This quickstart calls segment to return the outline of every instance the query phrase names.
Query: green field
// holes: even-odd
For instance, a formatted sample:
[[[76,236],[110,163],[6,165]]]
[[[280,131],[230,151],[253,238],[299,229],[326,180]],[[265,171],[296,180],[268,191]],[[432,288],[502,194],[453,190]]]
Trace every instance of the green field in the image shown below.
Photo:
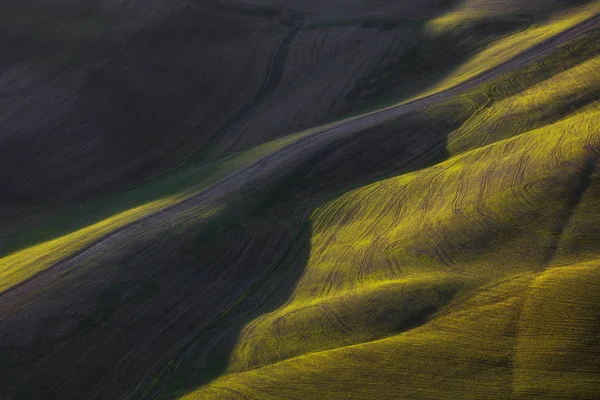
[[[263,315],[246,325],[230,358],[227,375],[186,398],[281,398],[305,398],[325,393],[325,398],[402,398],[409,392],[420,398],[594,398],[600,395],[599,362],[595,354],[600,344],[594,334],[600,327],[600,312],[597,307],[599,239],[596,226],[598,197],[598,162],[600,139],[600,102],[580,100],[599,93],[600,75],[596,56],[547,79],[486,106],[448,136],[448,152],[452,155],[443,163],[356,189],[317,208],[311,216],[313,228],[309,261],[289,300],[281,308]],[[570,112],[556,118],[566,106]]]
[[[70,140],[39,137],[36,146],[7,133],[4,170],[8,198],[0,205],[0,399],[600,399],[600,1],[292,2],[285,6],[252,0],[231,5],[168,5],[152,1],[147,14],[125,7],[138,20],[110,22],[115,31],[102,31],[102,14],[96,8],[59,17],[71,21],[47,40],[78,32],[71,46],[104,36],[134,35],[109,63],[102,61],[99,76],[132,74],[124,84],[141,103],[147,97],[154,116],[101,96],[79,93],[74,117],[99,109],[91,120],[106,118],[106,127],[119,121],[120,136]],[[200,42],[211,58],[196,65],[194,47],[179,43],[214,34],[214,43]],[[41,10],[24,31],[52,18],[65,2]],[[20,162],[30,156],[48,169],[32,178]],[[72,108],[31,124],[54,129],[55,120]],[[154,42],[173,65],[149,55]],[[6,102],[6,121],[21,121]],[[17,3],[6,3],[11,14],[25,9]],[[210,112],[199,93],[215,99]],[[64,78],[49,71],[48,86]],[[208,25],[196,27],[195,17]]]
[[[147,184],[118,195],[98,200],[69,211],[40,226],[9,238],[3,250],[5,255],[0,260],[0,292],[20,283],[63,259],[68,258],[114,231],[181,202],[201,192],[225,176],[294,141],[310,132],[304,132],[274,141],[212,163],[186,166],[173,173],[157,179]]]

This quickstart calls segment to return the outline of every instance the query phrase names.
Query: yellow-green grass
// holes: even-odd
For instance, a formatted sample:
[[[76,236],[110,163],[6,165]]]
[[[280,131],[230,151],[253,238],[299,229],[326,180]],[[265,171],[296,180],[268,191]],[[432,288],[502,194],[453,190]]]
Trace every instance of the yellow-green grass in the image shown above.
[[[125,193],[99,200],[68,212],[40,226],[8,239],[4,250],[5,254],[0,260],[0,292],[4,291],[83,249],[102,237],[126,225],[184,200],[200,192],[223,177],[292,142],[313,131],[305,131],[276,140],[207,165],[193,165],[184,167],[168,175]]]
[[[595,166],[600,144],[600,103],[592,101],[597,85],[598,59],[592,59],[475,114],[447,139],[450,159],[432,167],[385,180],[352,191],[317,208],[310,216],[313,232],[307,267],[286,304],[246,324],[230,359],[227,375],[185,397],[190,398],[448,398],[600,398],[598,374],[600,343],[595,333],[600,327],[598,284],[600,273],[599,250],[598,171]],[[191,197],[220,178],[300,137],[296,134],[210,165],[188,167],[133,191],[84,207],[10,241],[7,255],[0,259],[0,293],[123,226]],[[512,36],[483,51],[484,57],[464,65],[435,91],[457,85],[515,55],[512,46],[528,48],[576,23],[590,7],[543,27],[535,26],[520,37]],[[584,108],[567,112],[555,121],[565,103],[577,106],[592,93]],[[176,362],[172,358],[165,371]]]
[[[318,208],[310,217],[314,228],[307,267],[286,305],[247,324],[230,359],[229,375],[199,390],[189,398],[216,398],[226,396],[227,390],[237,390],[252,398],[276,398],[276,393],[294,398],[321,393],[321,398],[363,398],[367,395],[393,399],[402,390],[416,390],[416,398],[430,398],[438,386],[435,382],[425,383],[432,373],[447,382],[443,387],[453,398],[485,398],[489,384],[491,397],[519,392],[528,393],[528,375],[523,371],[523,387],[512,386],[517,333],[506,333],[506,337],[496,338],[496,332],[516,328],[526,288],[545,274],[538,272],[551,265],[592,259],[598,256],[600,234],[586,244],[589,250],[585,257],[562,256],[562,236],[571,230],[580,238],[589,232],[569,227],[576,218],[585,218],[589,211],[578,213],[582,206],[595,210],[600,192],[592,169],[600,146],[600,102],[593,102],[561,120],[513,137],[486,142],[429,168],[382,181],[354,190]],[[502,283],[502,299],[465,308],[465,295],[482,286]],[[588,394],[595,390],[586,377],[581,390]],[[499,297],[495,289],[485,290],[482,299]],[[360,364],[372,383],[367,384],[356,370]],[[389,379],[395,374],[405,374],[395,387]],[[348,365],[356,351],[360,351],[360,363]],[[438,321],[445,321],[456,330],[447,331]],[[388,352],[397,356],[395,367],[392,358],[381,355]],[[416,347],[430,353],[422,354],[409,352]],[[296,385],[289,382],[295,374],[301,377]],[[592,223],[587,226],[591,233],[599,231]],[[316,387],[308,387],[309,380],[314,378]],[[467,338],[481,336],[468,345]],[[593,64],[582,64],[581,72]],[[448,337],[438,337],[445,330]],[[348,387],[341,383],[351,379]]]
[[[496,102],[474,114],[461,127],[450,134],[448,138],[448,149],[450,154],[456,154],[492,143],[527,131],[552,119],[559,119],[574,111],[577,107],[600,97],[600,56],[596,56],[516,94]]]
[[[514,375],[513,386],[516,394],[538,396],[555,396],[565,398],[598,398],[600,394],[600,380],[598,376],[600,361],[598,354],[600,347],[600,338],[598,334],[600,326],[600,263],[596,261],[560,268],[554,268],[536,276],[526,294],[518,323],[518,332],[514,360]]]
[[[559,0],[537,0],[524,2],[519,0],[466,0],[457,3],[459,4],[451,10],[429,21],[426,27],[429,32],[436,35],[449,34],[453,33],[460,29],[478,22],[483,22],[491,20],[507,20],[527,16],[533,19],[539,19],[545,17],[564,13],[566,8],[574,6],[572,5],[566,5]]]
[[[546,323],[534,315],[545,306],[535,302],[541,298],[567,302],[561,291],[578,300],[579,313],[593,322],[581,331],[566,329],[556,321],[557,336],[546,344],[554,356],[567,346],[577,349],[577,338],[598,327],[591,316],[597,309],[576,288],[582,282],[597,279],[597,264],[591,263],[539,272],[548,266],[582,262],[598,257],[599,224],[597,174],[589,174],[589,164],[599,146],[600,104],[596,101],[542,127],[559,108],[597,90],[599,58],[594,58],[491,106],[476,114],[448,138],[449,160],[429,168],[382,181],[348,193],[318,208],[310,217],[314,228],[308,264],[288,303],[246,325],[230,360],[228,375],[191,394],[189,398],[232,398],[236,390],[252,398],[366,398],[399,398],[409,391],[416,397],[493,398],[540,393],[595,395],[594,374],[573,372],[571,383],[564,385],[556,371],[568,369],[576,350],[565,351],[554,372],[542,368],[551,363],[534,351],[537,344],[519,336],[521,332],[534,332]],[[187,167],[136,190],[91,204],[8,241],[8,254],[0,259],[0,293],[80,250],[116,229],[191,197],[219,179],[309,132],[304,132],[259,147],[209,165]],[[466,64],[434,91],[457,85],[514,56],[513,46],[530,47],[592,15],[591,7],[570,16],[492,45],[480,61]]]
[[[313,300],[291,302],[273,313],[262,316],[245,327],[242,337],[230,360],[229,373],[249,370],[302,354],[354,344],[389,336],[400,331],[419,325],[442,306],[448,303],[458,294],[476,286],[474,282],[467,282],[456,274],[425,274],[415,277],[406,277],[374,283],[355,290],[348,290],[342,294],[324,297],[317,297]]]
[[[600,12],[600,1],[595,1],[586,5],[562,12],[550,20],[531,25],[528,29],[514,33],[506,37],[493,42],[487,47],[463,63],[440,82],[416,97],[421,97],[434,94],[465,82],[510,60],[554,36],[587,20]],[[441,24],[435,20],[428,27],[434,35],[447,34],[446,29],[453,29],[454,25],[445,23]],[[457,24],[463,20],[452,17],[453,24]],[[468,10],[461,12],[467,14],[472,11]]]
[[[4,249],[5,256],[0,260],[0,291],[5,289],[31,276],[115,229],[184,199],[195,193],[221,177],[294,140],[312,131],[306,131],[264,145],[209,165],[186,167],[177,172],[132,191],[81,207],[40,226],[8,240]],[[531,125],[555,113],[566,104],[575,102],[600,88],[600,58],[596,57],[536,85],[523,92],[498,102],[476,114],[461,127],[450,135],[448,148],[451,154],[475,148],[526,130]]]
[[[600,257],[600,249],[598,245],[600,242],[600,207],[598,207],[600,196],[600,185],[594,183],[600,182],[600,170],[597,165],[589,178],[592,183],[582,197],[580,201],[575,208],[564,229],[556,251],[554,264],[559,265],[563,265],[571,263],[575,261],[584,261]],[[596,130],[600,130],[600,126],[596,125]]]
[[[409,398],[432,399],[490,399],[599,398],[600,392],[598,376],[600,343],[597,333],[600,328],[600,290],[600,262],[595,262],[551,269],[540,273],[525,273],[483,288],[421,327],[384,339],[301,356],[258,369],[221,378],[201,390],[183,397],[187,399],[304,399],[308,398],[331,399],[400,399]]]

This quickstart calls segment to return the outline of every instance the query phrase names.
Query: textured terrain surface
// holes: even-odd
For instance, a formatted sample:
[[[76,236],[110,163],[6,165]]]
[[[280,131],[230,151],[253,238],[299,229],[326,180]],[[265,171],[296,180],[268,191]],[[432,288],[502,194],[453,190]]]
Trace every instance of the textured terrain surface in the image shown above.
[[[600,395],[600,5],[598,1],[535,0],[398,1],[162,0],[4,0],[0,8],[0,399],[439,399],[598,399]]]

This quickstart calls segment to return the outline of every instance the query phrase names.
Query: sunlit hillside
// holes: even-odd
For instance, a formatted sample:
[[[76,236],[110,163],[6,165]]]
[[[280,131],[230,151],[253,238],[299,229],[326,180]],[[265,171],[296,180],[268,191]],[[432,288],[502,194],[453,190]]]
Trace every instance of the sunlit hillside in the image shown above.
[[[266,0],[210,1],[7,0],[0,5],[0,248],[0,399],[599,399],[600,392],[600,2],[555,0],[293,1]]]

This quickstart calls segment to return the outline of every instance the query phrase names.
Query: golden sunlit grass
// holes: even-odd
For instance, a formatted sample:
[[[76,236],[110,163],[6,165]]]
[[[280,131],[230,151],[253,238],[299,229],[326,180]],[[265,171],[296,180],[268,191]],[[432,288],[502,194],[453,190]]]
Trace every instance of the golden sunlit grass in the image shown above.
[[[567,398],[570,393],[587,399],[600,396],[597,352],[600,346],[592,331],[600,329],[599,297],[586,294],[597,290],[600,264],[593,260],[599,256],[600,231],[597,227],[600,190],[596,167],[600,146],[600,102],[590,99],[581,104],[578,98],[597,91],[599,79],[598,58],[593,58],[482,110],[449,137],[450,158],[440,164],[356,189],[316,209],[311,216],[313,231],[308,266],[285,305],[252,321],[243,330],[229,363],[228,374],[184,398],[340,398],[404,398],[407,392],[418,398]],[[519,115],[522,129],[496,132],[499,121]],[[575,104],[558,119],[558,107]]]
[[[600,1],[594,1],[584,6],[560,13],[549,21],[534,25],[525,30],[496,41],[491,44],[485,49],[467,60],[440,82],[417,97],[427,96],[450,88],[464,82],[508,61],[520,54],[550,38],[600,13]],[[441,35],[446,34],[470,18],[472,12],[479,18],[487,14],[468,9],[454,12],[430,23],[428,27],[432,35]]]
[[[569,118],[553,125],[462,154],[431,168],[382,181],[351,192],[315,211],[312,217],[314,229],[308,266],[289,301],[284,307],[248,325],[233,356],[230,370],[237,371],[304,353],[377,338],[391,333],[405,322],[409,327],[415,315],[424,312],[432,313],[452,299],[462,286],[543,267],[548,253],[558,239],[555,232],[565,215],[591,150],[598,148],[600,138],[593,127],[600,122],[600,104],[594,104]]]
[[[522,17],[526,15],[535,18],[559,14],[556,10],[560,10],[560,14],[572,13],[572,14],[594,8],[594,4],[582,6],[580,9],[570,10],[564,8],[561,10],[557,6],[560,0],[540,0],[525,2],[518,0],[468,0],[459,2],[458,5],[451,10],[429,21],[426,27],[430,34],[434,35],[451,34],[470,25],[491,20],[504,21]]]
[[[380,399],[419,398],[482,399],[535,398],[597,398],[600,391],[596,374],[600,361],[595,355],[600,349],[600,343],[595,334],[600,327],[600,317],[597,305],[600,296],[597,283],[600,276],[600,263],[592,263],[552,269],[542,273],[526,273],[485,287],[421,327],[384,339],[302,356],[248,372],[229,375],[212,383],[203,390],[183,397],[187,399],[226,399],[249,398],[255,399],[302,398],[353,399],[375,398]]]
[[[546,79],[533,80],[510,95],[494,97],[499,84],[511,80],[505,76],[477,93],[490,101],[447,137],[448,159],[426,168],[385,179],[350,191],[317,207],[310,215],[311,228],[310,253],[303,272],[286,302],[244,325],[229,359],[226,374],[186,395],[185,399],[344,399],[453,398],[457,399],[600,398],[600,339],[597,334],[600,329],[600,172],[597,167],[600,149],[600,57],[596,56],[571,65]],[[208,165],[190,166],[131,191],[87,205],[9,240],[5,256],[0,259],[0,292],[7,290],[122,227],[194,196],[221,178],[316,130],[310,130],[281,139]],[[423,96],[456,86],[511,59],[547,39],[600,12],[600,2],[594,2],[497,41],[467,61]],[[498,11],[472,7],[453,11],[428,25],[433,35],[443,35],[463,24],[488,18]],[[163,376],[156,376],[151,388],[158,387]],[[529,69],[531,74],[541,71],[542,64]],[[165,370],[177,363],[173,357]]]
[[[563,72],[557,74],[529,88],[518,94],[501,100],[473,115],[463,126],[452,133],[448,139],[448,149],[451,154],[455,154],[486,145],[495,141],[520,134],[550,119],[560,119],[572,112],[579,106],[594,99],[600,91],[600,57],[597,56]]]

